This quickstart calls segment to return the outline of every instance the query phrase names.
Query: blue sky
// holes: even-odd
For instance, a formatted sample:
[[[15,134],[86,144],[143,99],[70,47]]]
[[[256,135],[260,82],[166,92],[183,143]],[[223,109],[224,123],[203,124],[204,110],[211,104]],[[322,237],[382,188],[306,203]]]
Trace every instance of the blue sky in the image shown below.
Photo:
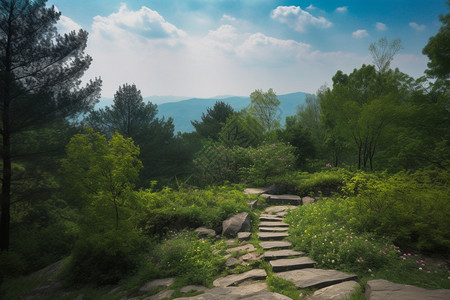
[[[103,0],[88,1],[70,0],[49,0],[47,5],[54,5],[63,13],[58,27],[62,33],[81,27],[90,33],[86,52],[93,57],[93,62],[85,78],[101,77],[103,81],[102,97],[111,98],[120,85],[127,83],[135,83],[145,97],[170,95],[193,97],[210,97],[223,94],[247,96],[256,89],[266,90],[272,88],[279,94],[301,91],[314,93],[324,84],[330,85],[332,77],[338,69],[348,73],[366,63],[372,63],[368,46],[382,37],[402,39],[403,48],[396,56],[391,65],[414,77],[422,76],[428,59],[420,53],[430,37],[436,34],[440,26],[438,16],[449,12],[444,0],[376,0],[345,0],[289,1],[263,0],[131,0],[127,1]]]

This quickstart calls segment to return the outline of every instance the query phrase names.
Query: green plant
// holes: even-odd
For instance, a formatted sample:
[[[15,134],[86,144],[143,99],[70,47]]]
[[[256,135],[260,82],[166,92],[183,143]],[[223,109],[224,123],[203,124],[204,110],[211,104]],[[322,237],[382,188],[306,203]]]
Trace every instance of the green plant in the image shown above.
[[[171,235],[171,236],[155,246],[145,257],[140,272],[142,279],[146,280],[154,278],[157,276],[175,276],[187,284],[201,284],[209,286],[215,277],[223,271],[225,259],[222,252],[225,248],[225,243],[220,241],[216,242],[209,240],[199,240],[197,235],[191,232],[178,232]]]

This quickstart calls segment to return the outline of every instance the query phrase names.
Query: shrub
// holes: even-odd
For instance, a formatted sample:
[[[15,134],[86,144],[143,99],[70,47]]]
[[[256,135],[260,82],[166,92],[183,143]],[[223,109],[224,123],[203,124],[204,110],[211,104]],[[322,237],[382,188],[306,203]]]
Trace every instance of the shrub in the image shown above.
[[[155,247],[145,258],[144,265],[140,271],[142,279],[146,280],[155,278],[159,276],[176,276],[187,284],[197,284],[210,285],[215,277],[223,271],[225,259],[223,255],[223,251],[226,247],[224,242],[215,243],[210,240],[199,239],[195,233],[185,231],[183,232],[173,233],[169,238],[165,239]]]
[[[450,218],[450,184],[450,173],[442,171],[423,170],[414,172],[401,172],[391,176],[384,173],[376,175],[372,174],[359,173],[347,181],[343,189],[347,196],[341,200],[347,208],[342,211],[342,216],[355,230],[373,232],[379,235],[389,235],[400,246],[413,247],[425,252],[444,253],[450,253],[450,229],[448,222]]]
[[[114,284],[124,277],[132,273],[138,267],[139,258],[145,247],[145,242],[141,236],[136,232],[128,230],[112,230],[102,234],[94,233],[84,237],[77,242],[70,258],[62,273],[63,276],[69,283],[82,284],[90,283],[100,285]]]
[[[157,192],[150,190],[146,190],[137,192],[137,197],[145,208],[145,212],[141,217],[139,225],[147,235],[163,235],[172,230],[180,230],[186,228],[195,228],[200,226],[204,226],[216,229],[220,229],[223,220],[235,214],[246,211],[251,212],[247,204],[252,198],[242,193],[242,188],[238,186],[222,186],[220,187],[210,187],[202,190],[182,188],[179,190],[174,190],[167,188]]]

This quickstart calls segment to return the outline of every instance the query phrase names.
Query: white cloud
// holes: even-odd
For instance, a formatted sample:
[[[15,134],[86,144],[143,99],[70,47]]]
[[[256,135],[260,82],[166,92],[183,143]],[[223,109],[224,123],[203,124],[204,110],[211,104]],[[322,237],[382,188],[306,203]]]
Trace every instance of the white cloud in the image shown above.
[[[61,15],[59,20],[57,24],[57,29],[59,34],[64,34],[68,33],[72,31],[78,31],[82,28],[81,25],[80,25],[67,16]],[[56,12],[60,12],[58,8],[55,6],[54,8]]]
[[[359,29],[361,30],[357,30],[352,33],[352,37],[354,38],[358,38],[359,39],[364,38],[370,35],[368,33],[366,29]]]
[[[417,31],[424,31],[426,27],[424,24],[422,24],[420,25],[414,22],[410,22],[409,25],[409,26]]]
[[[186,33],[164,19],[159,13],[143,6],[139,11],[132,11],[127,8],[126,4],[122,4],[118,12],[105,17],[99,16],[94,17],[94,22],[92,26],[94,34],[103,36],[108,39],[120,39],[130,35],[143,39],[160,39],[177,38],[186,36]]]
[[[321,28],[328,28],[333,24],[323,17],[315,17],[308,12],[303,10],[298,6],[279,6],[271,12],[271,17],[274,19],[282,23],[286,24],[290,27],[299,32],[305,32],[307,26],[313,26]]]
[[[224,14],[221,19],[221,22],[235,22],[236,20],[237,19],[232,16]]]
[[[313,10],[318,9],[316,7],[311,4],[307,7],[305,8],[309,10]]]
[[[386,25],[386,24],[379,22],[378,21],[375,25],[377,30],[380,31],[385,31],[389,28]]]
[[[336,10],[337,12],[344,13],[348,11],[348,7],[346,6],[342,6],[344,7],[337,7]]]

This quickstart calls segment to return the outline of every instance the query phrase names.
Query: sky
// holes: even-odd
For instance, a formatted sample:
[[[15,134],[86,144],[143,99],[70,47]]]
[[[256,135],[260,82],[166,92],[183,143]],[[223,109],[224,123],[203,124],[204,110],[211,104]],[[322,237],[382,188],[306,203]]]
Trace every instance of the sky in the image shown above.
[[[88,45],[85,52],[94,59],[83,80],[101,77],[103,82],[102,98],[111,98],[121,85],[135,83],[144,97],[157,96],[211,97],[221,95],[247,96],[256,89],[267,90],[271,87],[278,94],[297,92],[315,93],[324,84],[331,86],[332,76],[339,70],[348,73],[364,64],[372,64],[372,58],[367,48],[384,36],[390,41],[400,37],[403,47],[392,61],[392,66],[416,78],[422,76],[429,59],[421,53],[429,38],[437,33],[441,25],[438,16],[449,12],[444,0],[328,0],[294,1],[259,0],[114,0],[48,0],[47,5],[54,5],[62,14],[57,28],[63,33],[82,28],[89,32]]]

